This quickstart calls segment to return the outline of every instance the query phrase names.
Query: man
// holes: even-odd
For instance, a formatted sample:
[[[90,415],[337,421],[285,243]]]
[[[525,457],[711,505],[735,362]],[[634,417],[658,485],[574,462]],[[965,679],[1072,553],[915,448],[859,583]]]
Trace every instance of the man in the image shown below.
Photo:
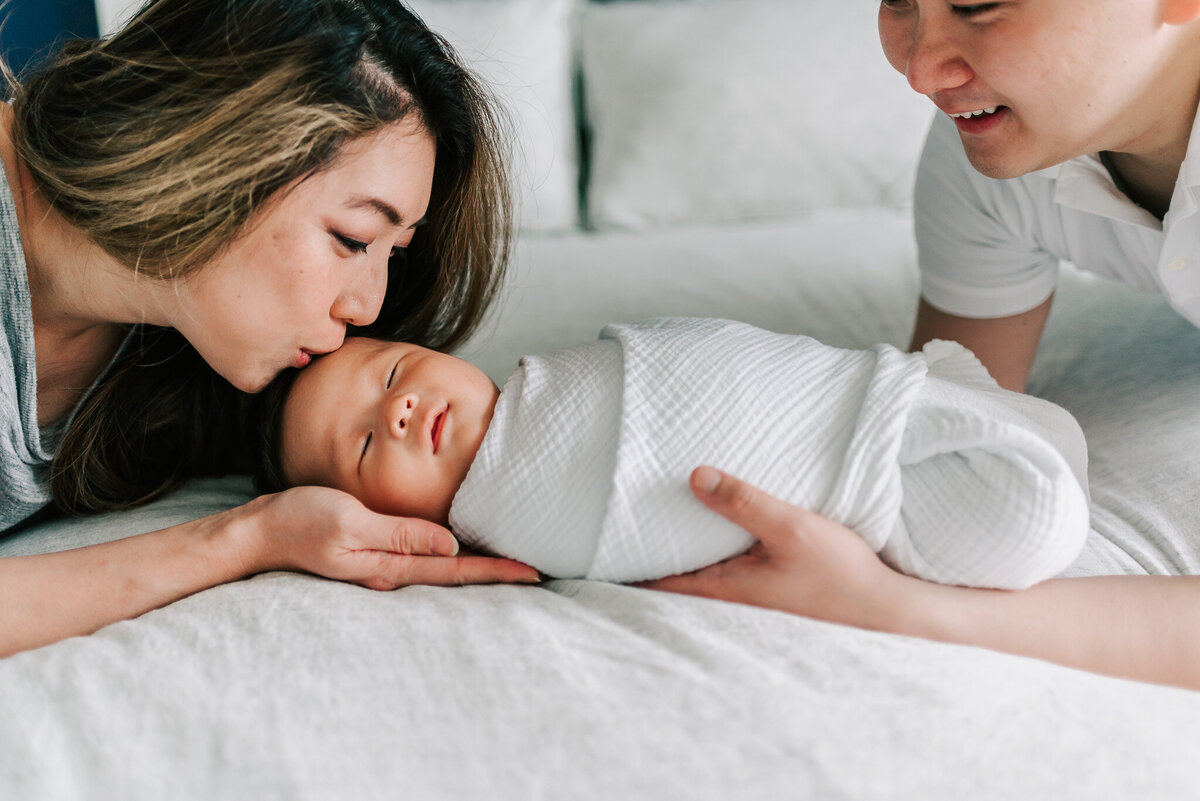
[[[934,124],[922,159],[915,197],[915,216],[922,273],[922,297],[914,345],[939,337],[958,340],[976,352],[1003,386],[1022,390],[1049,310],[1058,260],[1068,259],[1083,269],[1163,293],[1183,316],[1200,324],[1200,222],[1189,191],[1200,184],[1200,144],[1186,163],[1200,88],[1200,40],[1191,21],[1198,2],[1051,0],[960,5],[922,0],[886,0],[880,10],[880,32],[889,61],[943,112]]]
[[[914,207],[923,290],[913,347],[935,338],[955,339],[973,350],[1001,385],[1022,391],[1049,312],[1059,259],[1144,289],[1160,290],[1179,313],[1200,326],[1200,130],[1194,129],[1200,94],[1200,0],[1008,0],[969,4],[951,0],[881,0],[878,28],[888,60],[943,112],[932,127],[919,170]],[[847,624],[1009,651],[1103,673],[1200,688],[1200,577],[1126,576],[1047,581],[1026,591],[1001,593],[928,584],[890,571],[850,530],[791,506],[710,468],[698,468],[691,480],[696,497],[761,540],[749,554],[700,572],[662,580],[650,586],[763,606]]]

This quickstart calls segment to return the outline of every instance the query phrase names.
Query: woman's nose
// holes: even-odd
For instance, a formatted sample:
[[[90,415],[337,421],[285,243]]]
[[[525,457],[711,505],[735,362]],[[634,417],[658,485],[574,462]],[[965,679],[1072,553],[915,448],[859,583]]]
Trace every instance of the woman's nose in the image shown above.
[[[961,87],[971,80],[973,73],[949,26],[952,21],[926,16],[917,21],[912,27],[904,62],[903,71],[911,87],[920,94],[932,96],[940,92]]]
[[[384,404],[385,426],[390,435],[397,438],[403,438],[408,436],[419,401],[419,397],[413,392],[405,392],[391,395]]]
[[[378,317],[384,301],[388,278],[387,258],[374,260],[356,279],[343,287],[331,306],[330,316],[335,320],[348,325],[364,326],[374,322]]]

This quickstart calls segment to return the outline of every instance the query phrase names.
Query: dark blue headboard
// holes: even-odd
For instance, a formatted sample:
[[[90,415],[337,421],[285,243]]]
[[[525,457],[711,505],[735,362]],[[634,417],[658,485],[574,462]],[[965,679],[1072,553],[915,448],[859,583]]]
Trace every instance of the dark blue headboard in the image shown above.
[[[19,71],[30,62],[51,52],[61,41],[72,36],[94,37],[98,35],[97,18],[93,0],[12,0],[0,8],[0,15],[6,17],[0,33],[0,49],[12,69]]]

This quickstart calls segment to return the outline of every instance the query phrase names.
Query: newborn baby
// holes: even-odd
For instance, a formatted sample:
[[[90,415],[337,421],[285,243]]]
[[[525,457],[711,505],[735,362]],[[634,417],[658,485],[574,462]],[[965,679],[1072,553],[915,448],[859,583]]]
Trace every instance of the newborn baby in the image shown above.
[[[526,356],[500,392],[484,374],[463,360],[407,344],[353,338],[297,375],[279,417],[279,474],[285,484],[318,484],[346,490],[377,511],[447,523],[463,543],[528,563],[549,576],[633,582],[694,570],[744,551],[754,542],[747,533],[703,507],[688,491],[689,472],[708,463],[855,529],[895,568],[930,581],[1018,589],[1054,576],[1075,559],[1089,530],[1083,433],[1069,413],[1051,403],[1000,389],[970,352],[951,342],[933,342],[917,355],[882,344],[869,350],[845,350],[724,320],[677,318],[606,328],[598,341],[543,356]]]

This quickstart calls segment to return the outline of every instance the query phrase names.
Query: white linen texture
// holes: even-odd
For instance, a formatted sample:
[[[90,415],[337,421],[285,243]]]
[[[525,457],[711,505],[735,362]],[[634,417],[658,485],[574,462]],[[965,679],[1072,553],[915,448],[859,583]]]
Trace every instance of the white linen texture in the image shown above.
[[[878,3],[781,0],[707,0],[703,2],[622,2],[581,4],[582,94],[590,143],[587,220],[596,230],[639,230],[712,222],[794,218],[833,208],[874,208],[909,204],[917,154],[933,111],[928,99],[910,90],[884,57],[876,34]]]
[[[405,3],[422,18],[431,29],[445,37],[461,59],[480,78],[486,90],[500,101],[503,127],[513,138],[513,186],[517,202],[517,222],[523,230],[554,231],[572,230],[579,223],[578,160],[572,89],[572,31],[570,20],[576,6],[573,0],[409,0]]]
[[[744,478],[765,491],[841,522],[859,533],[886,561],[908,574],[943,583],[1012,589],[1026,587],[1060,573],[1078,556],[1089,531],[1085,440],[1072,415],[1051,403],[1000,389],[970,352],[955,343],[936,341],[916,355],[884,344],[865,350],[836,349],[804,336],[777,334],[742,323],[708,318],[661,318],[631,325],[607,326],[598,341],[540,356],[527,356],[506,382],[481,448],[450,510],[450,526],[464,543],[528,563],[551,577],[633,582],[691,571],[743,552],[754,543],[748,533],[705,508],[690,492],[687,478],[694,467],[707,463]]]

